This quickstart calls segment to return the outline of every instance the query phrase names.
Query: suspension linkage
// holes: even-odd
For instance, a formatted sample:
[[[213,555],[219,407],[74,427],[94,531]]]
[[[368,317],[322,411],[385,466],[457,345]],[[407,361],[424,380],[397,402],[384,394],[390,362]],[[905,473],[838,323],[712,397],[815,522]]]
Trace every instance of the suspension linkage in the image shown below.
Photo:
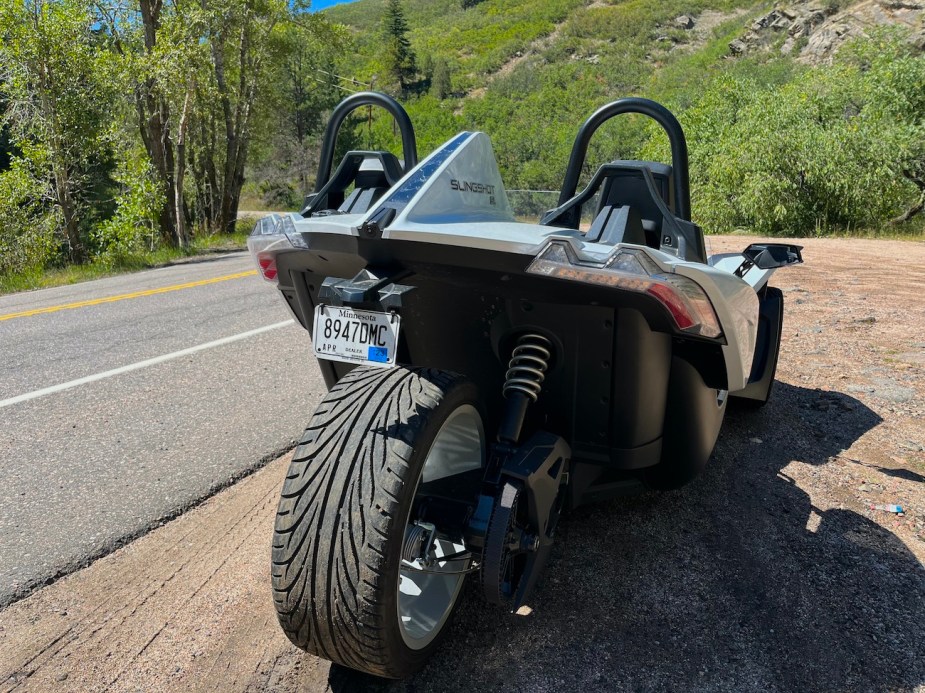
[[[432,574],[449,575],[465,574],[479,571],[482,568],[480,563],[474,562],[468,568],[457,570],[441,570],[430,568],[423,568],[412,565],[406,559],[402,559],[404,569],[416,572]],[[469,551],[463,551],[445,556],[436,558],[435,562],[439,563],[448,562],[452,562],[471,559],[472,555]]]

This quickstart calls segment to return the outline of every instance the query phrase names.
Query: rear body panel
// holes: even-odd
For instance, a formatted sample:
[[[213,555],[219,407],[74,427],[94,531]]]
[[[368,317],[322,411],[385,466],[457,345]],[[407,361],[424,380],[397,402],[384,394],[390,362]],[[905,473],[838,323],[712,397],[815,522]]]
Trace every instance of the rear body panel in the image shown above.
[[[513,218],[487,136],[481,133],[461,133],[408,173],[365,214],[330,214],[305,219],[292,214],[285,222],[288,245],[275,255],[280,289],[301,324],[310,331],[322,284],[332,278],[350,280],[363,270],[411,289],[401,296],[402,327],[397,362],[462,373],[477,384],[489,422],[499,421],[503,407],[502,386],[513,347],[520,336],[540,334],[555,346],[540,398],[529,410],[528,426],[553,432],[568,441],[572,449],[571,503],[575,504],[611,493],[661,465],[696,473],[706,464],[722,422],[726,391],[743,390],[749,381],[758,323],[758,298],[752,286],[727,271],[642,245],[589,242],[581,231],[519,222]],[[646,293],[540,275],[527,271],[536,257],[553,242],[565,244],[580,262],[602,267],[624,247],[643,255],[660,276],[676,275],[691,280],[708,297],[722,332],[712,338],[681,332],[664,305]],[[321,359],[321,368],[329,388],[352,368],[351,364]],[[384,311],[375,299],[353,307]]]

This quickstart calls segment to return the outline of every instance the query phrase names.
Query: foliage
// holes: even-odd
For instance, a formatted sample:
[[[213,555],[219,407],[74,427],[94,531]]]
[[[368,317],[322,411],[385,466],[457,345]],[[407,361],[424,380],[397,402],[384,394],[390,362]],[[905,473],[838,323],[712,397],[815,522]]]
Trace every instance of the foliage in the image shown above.
[[[276,89],[267,89],[265,96],[268,113],[263,119],[264,126],[257,128],[254,139],[251,174],[262,184],[293,189],[303,192],[312,185],[320,147],[320,136],[325,126],[324,117],[344,95],[343,87],[337,82],[335,61],[345,42],[345,34],[337,27],[325,24],[318,31],[308,32],[298,25],[287,25],[280,36],[283,59],[270,63],[271,73],[267,79],[268,85],[276,85]]]
[[[124,257],[148,249],[153,251],[159,232],[156,222],[158,212],[164,205],[163,192],[150,162],[140,149],[123,151],[114,176],[121,186],[115,198],[116,210],[114,215],[97,226],[93,238],[98,257],[110,259]]]
[[[54,206],[40,205],[33,198],[27,205],[35,215],[34,220],[41,228],[52,226],[73,261],[85,258],[89,212],[95,192],[105,185],[105,127],[108,86],[97,69],[99,50],[92,31],[94,22],[90,5],[83,0],[1,0],[0,5],[0,26],[5,27],[3,41],[0,45],[0,90],[5,96],[6,108],[3,120],[8,127],[10,137],[30,171],[30,177],[11,176],[6,183],[23,183],[25,188],[0,201],[4,207],[34,191],[30,180],[46,178],[52,181],[47,198]]]
[[[834,65],[810,70],[798,79],[777,85],[761,86],[751,79],[721,75],[706,91],[702,98],[680,116],[689,140],[695,217],[707,228],[721,233],[743,227],[765,234],[791,235],[881,225],[920,199],[923,187],[914,182],[925,173],[925,56],[912,56],[902,40],[863,42]],[[667,155],[667,146],[661,137],[648,147],[650,153]]]
[[[430,92],[436,99],[443,99],[450,95],[452,89],[451,72],[446,59],[442,57],[438,57],[434,62],[432,75],[430,79]]]
[[[193,234],[233,229],[248,164],[272,161],[279,189],[302,189],[308,178],[323,112],[336,102],[335,88],[317,76],[334,71],[334,56],[344,48],[344,32],[321,16],[306,12],[308,2],[281,0],[141,0],[127,4],[106,0],[0,0],[0,169],[3,191],[0,201],[4,257],[0,273],[28,271],[65,260],[106,262],[164,245],[189,247]]]
[[[638,93],[656,98],[672,89],[698,96],[702,85],[690,75],[705,68],[702,64],[687,65],[691,58],[709,52],[709,63],[720,63],[732,30],[742,31],[750,16],[731,19],[701,51],[660,53],[655,39],[679,13],[696,13],[705,7],[728,10],[750,2],[687,0],[666,0],[658,4],[635,1],[589,6],[580,0],[484,0],[476,10],[463,11],[456,0],[405,0],[412,45],[433,67],[428,98],[409,98],[406,104],[421,142],[444,142],[454,130],[431,131],[433,125],[482,130],[490,134],[507,187],[553,189],[559,186],[578,125],[598,107],[620,96]],[[377,46],[370,41],[369,22],[381,0],[363,0],[331,9],[327,15],[355,27],[356,50],[344,56],[338,71],[369,81],[378,71]],[[626,117],[604,127],[594,139],[588,157],[588,171],[613,158],[632,156],[635,148],[645,140],[646,132],[641,120]],[[451,74],[451,86],[443,95],[435,69],[442,58]],[[675,74],[670,83],[654,84],[653,77],[670,68]],[[389,136],[382,143],[395,142]]]
[[[15,157],[10,167],[0,173],[0,275],[19,273],[43,267],[49,259],[53,251],[56,227],[60,220],[47,210],[45,201],[50,194],[48,183],[30,170],[29,161]]]

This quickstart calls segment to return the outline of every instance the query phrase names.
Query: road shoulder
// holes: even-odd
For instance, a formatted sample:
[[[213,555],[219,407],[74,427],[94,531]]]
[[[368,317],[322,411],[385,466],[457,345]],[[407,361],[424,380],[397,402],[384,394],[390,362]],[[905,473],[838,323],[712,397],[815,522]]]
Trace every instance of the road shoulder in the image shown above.
[[[0,690],[82,691],[97,690],[230,690],[263,689],[297,676],[302,687],[316,690],[325,688],[329,666],[319,660],[299,656],[276,625],[269,587],[270,540],[275,507],[288,460],[286,455],[195,509],[77,573],[67,577],[0,612]]]

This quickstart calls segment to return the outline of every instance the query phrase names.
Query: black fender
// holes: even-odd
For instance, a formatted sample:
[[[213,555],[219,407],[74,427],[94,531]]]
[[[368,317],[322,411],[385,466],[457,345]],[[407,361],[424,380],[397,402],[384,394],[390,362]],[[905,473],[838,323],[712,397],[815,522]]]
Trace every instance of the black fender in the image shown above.
[[[661,456],[658,464],[641,472],[643,481],[652,489],[673,489],[684,485],[700,474],[705,467],[713,450],[724,417],[727,398],[725,392],[707,386],[699,370],[685,359],[675,356],[672,359],[663,431]]]

